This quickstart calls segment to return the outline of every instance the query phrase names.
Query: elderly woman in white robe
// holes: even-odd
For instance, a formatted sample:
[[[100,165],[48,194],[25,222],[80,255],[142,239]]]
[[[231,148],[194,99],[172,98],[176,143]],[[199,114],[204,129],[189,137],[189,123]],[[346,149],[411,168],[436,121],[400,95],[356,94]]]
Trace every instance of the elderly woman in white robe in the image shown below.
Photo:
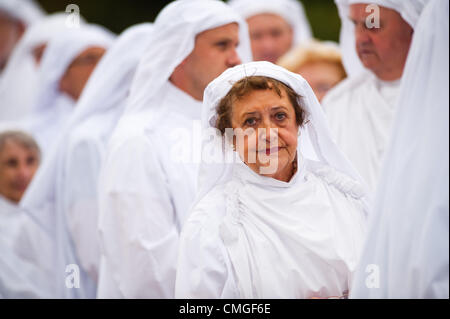
[[[268,61],[274,63],[292,48],[300,44],[308,42],[312,37],[311,29],[301,1],[296,0],[229,0],[230,6],[238,12],[248,23],[253,56],[254,61]]]
[[[19,208],[18,203],[39,165],[39,149],[37,143],[27,134],[21,131],[16,127],[1,126],[0,131],[0,298],[26,298],[49,297],[42,289],[42,282],[34,281],[35,276],[39,273],[38,266],[24,260],[14,252],[13,248],[14,244],[14,238],[20,235],[20,223],[24,216],[23,212]]]
[[[200,193],[181,235],[176,286],[176,298],[330,298],[347,296],[353,272],[357,264],[365,232],[365,217],[366,203],[364,185],[357,174],[331,140],[320,106],[311,88],[301,76],[267,62],[255,62],[235,67],[225,72],[208,86],[205,92],[202,119],[205,136],[203,148],[204,157],[200,170]],[[214,134],[214,126],[220,131]]]

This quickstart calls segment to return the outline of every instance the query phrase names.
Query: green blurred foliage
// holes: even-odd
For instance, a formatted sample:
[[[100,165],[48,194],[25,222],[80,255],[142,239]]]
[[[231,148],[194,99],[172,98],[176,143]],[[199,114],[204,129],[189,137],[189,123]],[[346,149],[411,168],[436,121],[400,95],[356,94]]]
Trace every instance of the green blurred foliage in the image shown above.
[[[128,27],[135,24],[145,22],[153,22],[160,10],[171,1],[155,0],[134,0],[130,1],[120,0],[37,0],[46,11],[50,13],[65,11],[67,5],[72,4],[78,5],[82,16],[89,22],[100,24],[108,28],[115,33],[119,33]],[[332,40],[337,41],[339,33],[340,23],[336,7],[333,0],[302,0],[315,37],[324,40]]]

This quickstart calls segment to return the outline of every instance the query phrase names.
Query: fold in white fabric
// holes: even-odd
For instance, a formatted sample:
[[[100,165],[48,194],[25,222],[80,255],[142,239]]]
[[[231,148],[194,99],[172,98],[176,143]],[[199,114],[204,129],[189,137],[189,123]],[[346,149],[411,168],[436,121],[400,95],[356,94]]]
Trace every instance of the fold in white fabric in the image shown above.
[[[358,75],[346,79],[339,84],[326,95],[322,103],[327,116],[330,129],[337,144],[363,177],[368,185],[371,192],[375,190],[383,156],[389,141],[392,124],[394,118],[400,85],[400,81],[390,82],[384,82],[377,79],[375,75],[366,71]]]
[[[424,10],[416,26],[415,33],[403,77],[397,115],[395,119],[391,142],[388,148],[375,201],[373,212],[369,221],[369,231],[360,265],[355,278],[351,298],[449,298],[449,90],[449,3],[445,0],[431,0]]]
[[[364,235],[367,205],[363,183],[358,175],[331,140],[321,108],[311,88],[301,76],[267,62],[254,62],[238,66],[226,71],[208,86],[205,92],[202,120],[204,132],[214,126],[217,104],[226,94],[234,83],[247,76],[266,76],[281,81],[295,90],[300,96],[308,115],[308,122],[300,134],[298,150],[298,173],[287,183],[258,175],[239,160],[225,164],[225,159],[238,157],[220,135],[212,139],[204,137],[202,149],[215,154],[215,164],[208,163],[205,157],[200,166],[199,195],[181,235],[179,253],[176,288],[176,297],[183,298],[319,298],[344,297],[348,292],[352,274],[357,264]],[[311,149],[303,149],[308,139]]]
[[[25,217],[17,205],[11,202],[0,195],[0,298],[5,299],[28,298],[41,298],[50,296],[45,289],[46,284],[35,279],[41,271],[38,265],[27,261],[22,258],[14,252],[14,238],[20,235],[20,226],[21,220]]]

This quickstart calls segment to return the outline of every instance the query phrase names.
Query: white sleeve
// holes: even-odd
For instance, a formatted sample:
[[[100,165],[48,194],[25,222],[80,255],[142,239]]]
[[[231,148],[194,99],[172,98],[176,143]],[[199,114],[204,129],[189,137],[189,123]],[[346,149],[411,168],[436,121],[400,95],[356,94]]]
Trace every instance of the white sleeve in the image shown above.
[[[63,194],[64,211],[66,212],[67,224],[78,256],[82,267],[96,281],[98,280],[99,262],[100,258],[98,228],[98,204],[97,187],[102,157],[101,156],[102,146],[95,140],[84,139],[75,141],[73,145],[69,145],[69,151],[66,158],[65,175]]]
[[[97,292],[100,298],[119,295],[125,298],[173,298],[176,272],[176,264],[179,236],[175,221],[175,214],[167,184],[166,174],[156,155],[160,151],[144,136],[130,138],[119,146],[111,150],[107,157],[100,181],[100,209],[99,228],[102,248],[102,257],[108,268],[113,282],[108,287],[116,286],[116,291]]]
[[[203,205],[206,209],[198,206],[194,208],[191,216],[185,225],[180,238],[175,295],[176,298],[191,299],[211,299],[216,298],[234,299],[239,298],[239,295],[228,256],[219,234],[219,228],[220,216],[216,216],[217,209],[224,211],[225,207],[213,207],[221,202],[219,199],[212,207],[207,208]],[[203,222],[201,218],[207,218],[209,222]]]

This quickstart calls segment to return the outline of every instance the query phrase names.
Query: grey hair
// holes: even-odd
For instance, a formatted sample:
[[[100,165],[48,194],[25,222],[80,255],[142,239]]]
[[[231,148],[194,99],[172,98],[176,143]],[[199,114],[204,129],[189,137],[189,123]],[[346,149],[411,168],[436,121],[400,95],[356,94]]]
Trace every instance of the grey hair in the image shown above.
[[[9,130],[7,131],[0,132],[0,151],[1,153],[5,145],[8,141],[11,141],[20,145],[26,149],[32,149],[37,151],[40,160],[41,154],[40,148],[34,138],[30,135],[29,134],[22,131],[16,130]]]

